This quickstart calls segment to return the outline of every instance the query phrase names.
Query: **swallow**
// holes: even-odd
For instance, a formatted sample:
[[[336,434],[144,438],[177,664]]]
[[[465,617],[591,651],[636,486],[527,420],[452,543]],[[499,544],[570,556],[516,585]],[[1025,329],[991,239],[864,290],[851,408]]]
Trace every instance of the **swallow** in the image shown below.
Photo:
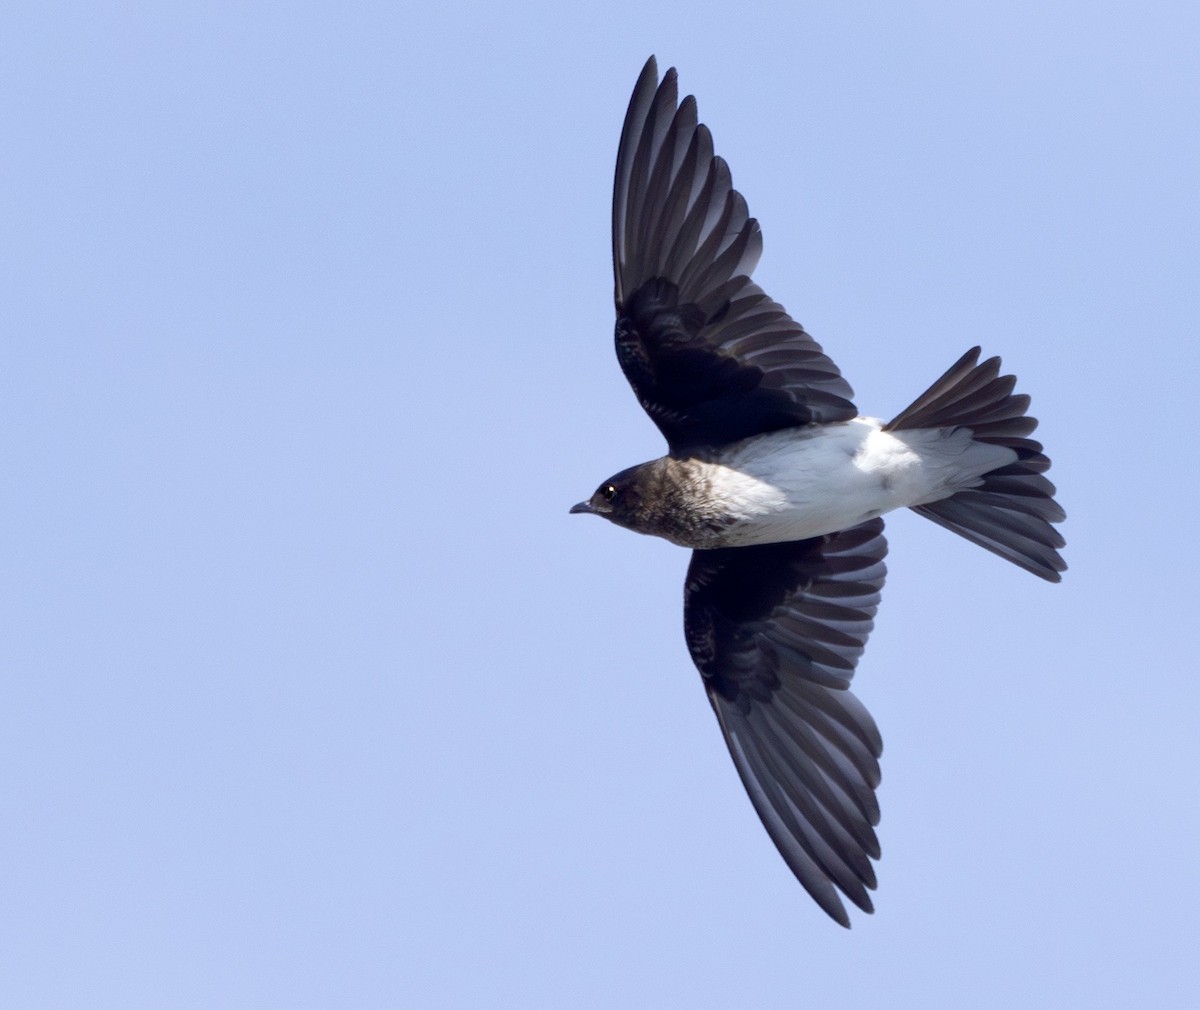
[[[572,509],[692,549],[684,596],[684,636],[735,765],[757,814],[789,868],[822,910],[844,927],[851,923],[841,896],[869,914],[877,878],[881,736],[870,714],[848,687],[871,630],[886,573],[883,514],[906,507],[1049,582],[1061,581],[1063,538],[1053,526],[1066,517],[1057,501],[1027,395],[1014,393],[1016,380],[975,346],[889,422],[858,413],[850,386],[819,344],[751,279],[762,250],[762,233],[699,117],[693,96],[679,101],[675,68],[660,79],[652,56],[636,82],[621,134],[615,173],[612,226],[617,359],[639,402],[666,439],[667,454],[614,474]]]

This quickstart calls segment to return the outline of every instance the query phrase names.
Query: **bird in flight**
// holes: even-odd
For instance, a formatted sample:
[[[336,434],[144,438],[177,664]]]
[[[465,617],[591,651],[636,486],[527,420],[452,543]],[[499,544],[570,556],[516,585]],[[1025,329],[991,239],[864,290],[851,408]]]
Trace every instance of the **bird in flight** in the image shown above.
[[[876,878],[880,735],[870,714],[847,688],[870,631],[885,577],[883,513],[907,507],[1049,582],[1061,580],[1063,538],[1052,526],[1066,518],[1044,473],[1051,463],[1031,435],[1038,424],[995,357],[982,361],[976,346],[890,422],[858,413],[851,388],[817,342],[750,279],[762,249],[761,233],[689,96],[678,102],[676,71],[670,68],[661,80],[651,56],[634,87],[620,139],[612,204],[617,359],[638,400],[667,440],[667,455],[616,473],[573,509],[693,549],[684,589],[685,637],[740,777],[769,835],[800,883],[830,917],[850,926],[840,894],[868,913]]]

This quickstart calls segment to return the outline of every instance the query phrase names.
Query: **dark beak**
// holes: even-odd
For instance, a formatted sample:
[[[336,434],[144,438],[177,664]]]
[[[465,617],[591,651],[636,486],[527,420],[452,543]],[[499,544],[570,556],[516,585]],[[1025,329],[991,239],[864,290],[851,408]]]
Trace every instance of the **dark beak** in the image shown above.
[[[571,507],[568,514],[585,513],[594,513],[594,510],[588,501],[583,501]]]

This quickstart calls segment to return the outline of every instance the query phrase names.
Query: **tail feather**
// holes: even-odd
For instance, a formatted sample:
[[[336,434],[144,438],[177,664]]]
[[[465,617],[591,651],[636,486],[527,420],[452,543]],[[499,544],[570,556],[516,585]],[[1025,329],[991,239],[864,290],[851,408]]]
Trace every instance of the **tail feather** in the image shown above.
[[[914,507],[914,511],[1048,581],[1058,582],[1067,566],[1056,548],[1064,546],[1065,541],[1046,521],[1013,509],[1002,509],[993,503],[974,499],[975,490],[966,490],[940,502]]]
[[[1031,398],[1014,392],[1016,377],[999,375],[1000,359],[996,356],[979,363],[980,350],[977,346],[966,353],[923,394],[885,426],[886,430],[968,427],[975,441],[1012,448],[1018,459],[984,475],[978,486],[963,490],[943,500],[914,507],[914,511],[1047,580],[1059,582],[1066,565],[1058,551],[1066,542],[1051,524],[1061,522],[1066,514],[1054,499],[1055,487],[1043,474],[1051,466],[1040,443],[1030,438],[1038,422],[1027,414]]]

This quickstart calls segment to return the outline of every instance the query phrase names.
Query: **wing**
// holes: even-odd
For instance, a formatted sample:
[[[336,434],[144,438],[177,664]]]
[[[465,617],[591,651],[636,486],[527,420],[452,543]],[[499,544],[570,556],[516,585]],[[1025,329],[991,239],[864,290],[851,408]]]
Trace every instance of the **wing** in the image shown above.
[[[806,890],[830,916],[846,927],[850,922],[837,890],[866,912],[874,910],[867,892],[877,884],[871,860],[881,855],[874,829],[880,814],[874,791],[880,780],[881,739],[871,716],[847,688],[871,628],[885,576],[883,524],[878,518],[843,532],[805,541],[694,552],[685,587],[685,633],[736,766],[754,806],[780,853]]]
[[[850,387],[818,344],[750,279],[762,248],[761,231],[732,183],[727,163],[714,155],[711,134],[697,119],[696,103],[690,95],[677,105],[676,71],[670,68],[658,85],[656,62],[651,56],[637,82],[622,131],[614,184],[613,234],[617,357],[641,404],[662,431],[673,453],[682,454],[697,446],[721,444],[780,428],[850,419],[857,415]]]

